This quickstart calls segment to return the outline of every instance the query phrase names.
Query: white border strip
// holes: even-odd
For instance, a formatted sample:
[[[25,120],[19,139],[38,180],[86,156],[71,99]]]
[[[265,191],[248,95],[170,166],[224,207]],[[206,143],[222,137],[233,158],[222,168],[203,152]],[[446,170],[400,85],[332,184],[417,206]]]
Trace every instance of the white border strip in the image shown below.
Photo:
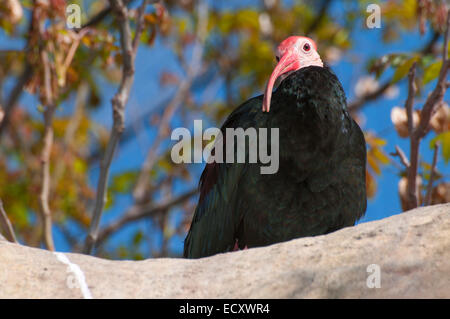
[[[57,252],[53,252],[59,261],[67,265],[70,272],[73,273],[81,290],[84,299],[91,299],[93,298],[86,282],[85,276],[83,272],[80,267],[76,264],[70,262],[70,261],[64,253]]]

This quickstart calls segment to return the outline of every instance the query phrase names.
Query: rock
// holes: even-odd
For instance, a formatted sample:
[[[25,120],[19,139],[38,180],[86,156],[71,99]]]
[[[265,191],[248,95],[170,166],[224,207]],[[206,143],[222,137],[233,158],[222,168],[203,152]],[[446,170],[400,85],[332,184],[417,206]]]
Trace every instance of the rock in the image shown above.
[[[450,203],[417,209],[377,221],[365,223],[337,231],[328,235],[298,239],[266,247],[223,254],[197,260],[187,260],[171,258],[153,259],[142,261],[113,261],[72,253],[56,253],[0,241],[0,298],[226,298],[450,298]],[[367,283],[377,285],[377,268],[380,274],[379,287],[369,288]]]

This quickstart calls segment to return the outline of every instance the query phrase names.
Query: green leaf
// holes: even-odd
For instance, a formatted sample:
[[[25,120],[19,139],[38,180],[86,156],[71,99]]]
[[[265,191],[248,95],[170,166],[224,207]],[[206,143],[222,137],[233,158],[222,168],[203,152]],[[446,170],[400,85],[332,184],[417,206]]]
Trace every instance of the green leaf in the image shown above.
[[[450,159],[450,131],[439,134],[430,141],[430,148],[433,149],[436,142],[439,141],[440,143],[440,147],[442,151],[442,156],[446,164],[447,164]]]
[[[424,72],[423,83],[424,85],[437,78],[439,74],[440,70],[442,66],[442,61],[438,61],[430,65],[426,68]]]
[[[134,234],[133,239],[133,245],[139,245],[142,241],[144,237],[142,232],[140,231],[138,231]]]
[[[131,188],[134,184],[137,176],[137,172],[135,171],[128,171],[113,177],[112,182],[110,188],[111,191],[119,193],[128,193],[131,189]]]
[[[418,61],[419,57],[417,56],[414,57],[409,59],[404,62],[398,66],[394,74],[392,82],[395,83],[397,82],[406,76],[408,73],[413,64]]]

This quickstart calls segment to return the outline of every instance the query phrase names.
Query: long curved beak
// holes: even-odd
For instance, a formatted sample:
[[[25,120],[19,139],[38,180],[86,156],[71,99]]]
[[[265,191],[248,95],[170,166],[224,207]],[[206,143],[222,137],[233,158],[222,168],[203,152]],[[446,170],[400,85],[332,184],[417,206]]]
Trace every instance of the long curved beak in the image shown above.
[[[295,54],[288,52],[286,52],[280,60],[276,66],[270,77],[267,85],[265,90],[262,108],[263,112],[269,112],[272,93],[274,84],[278,77],[290,71],[294,71],[300,69],[300,63]]]

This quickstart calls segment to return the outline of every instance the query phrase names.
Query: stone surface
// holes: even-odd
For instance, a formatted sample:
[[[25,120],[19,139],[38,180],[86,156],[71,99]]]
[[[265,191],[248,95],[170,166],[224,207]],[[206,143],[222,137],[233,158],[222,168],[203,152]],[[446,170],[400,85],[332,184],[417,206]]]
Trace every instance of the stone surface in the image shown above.
[[[328,235],[298,239],[266,247],[223,254],[197,260],[169,259],[151,259],[143,261],[113,261],[77,254],[61,254],[0,241],[0,298],[112,298],[394,298],[450,298],[450,203],[421,208],[381,220],[343,229]],[[380,271],[380,288],[367,288],[368,277],[375,274],[367,271],[370,264],[378,264]]]

